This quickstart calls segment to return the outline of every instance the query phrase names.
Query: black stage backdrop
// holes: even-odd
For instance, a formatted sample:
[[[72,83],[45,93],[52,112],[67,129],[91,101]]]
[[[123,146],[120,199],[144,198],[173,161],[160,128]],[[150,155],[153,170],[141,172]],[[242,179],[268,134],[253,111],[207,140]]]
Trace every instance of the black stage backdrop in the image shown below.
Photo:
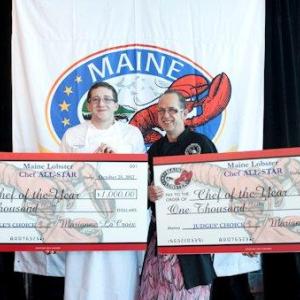
[[[264,149],[275,148],[300,147],[300,32],[300,0],[266,0],[266,32],[265,39],[266,43],[265,54],[265,91],[264,114]],[[287,254],[267,254],[263,255],[264,286],[265,292],[265,299],[269,300],[278,299],[300,299],[300,254],[285,253]]]
[[[277,148],[300,147],[300,36],[299,32],[300,26],[300,0],[266,0],[266,38],[265,61],[265,93],[264,116],[264,149]],[[0,85],[2,94],[0,108],[0,122],[1,138],[0,151],[12,151],[12,115],[11,86],[11,0],[0,1],[0,27],[1,31],[0,62]],[[300,254],[292,253],[263,255],[263,263],[265,300],[282,299],[300,299]],[[62,290],[62,279],[58,287],[57,283],[48,278],[29,278],[13,272],[13,253],[1,253],[0,258],[0,299],[23,299],[25,294],[24,287],[28,287],[28,283],[36,282],[40,290],[47,289],[48,284],[52,290]],[[27,291],[30,299],[36,300],[40,297]],[[48,295],[53,299],[59,299],[58,295]],[[46,299],[45,292],[43,299]]]

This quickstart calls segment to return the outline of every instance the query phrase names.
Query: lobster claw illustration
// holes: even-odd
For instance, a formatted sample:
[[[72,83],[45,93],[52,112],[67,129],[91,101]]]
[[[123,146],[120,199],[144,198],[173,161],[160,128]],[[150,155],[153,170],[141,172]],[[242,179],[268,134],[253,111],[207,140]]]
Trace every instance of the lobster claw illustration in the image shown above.
[[[231,94],[231,86],[229,78],[225,73],[221,73],[214,78],[210,84],[206,78],[200,75],[189,74],[177,79],[170,85],[168,89],[176,91],[182,94],[186,99],[186,109],[190,112],[197,107],[202,107],[202,114],[186,119],[186,125],[190,127],[196,127],[204,124],[221,113],[225,109],[229,102]],[[139,128],[143,135],[146,144],[151,144],[160,138],[161,134],[154,129],[158,128],[161,129],[158,122],[158,111],[157,104],[155,103],[135,113],[129,123]],[[202,99],[198,99],[205,92],[209,93]]]
[[[187,99],[200,94],[204,92],[204,91],[208,89],[209,85],[208,81],[202,76],[189,74],[191,75],[186,75],[174,81],[169,87],[170,90],[172,90],[176,91],[180,93]]]
[[[176,184],[174,185],[179,185],[184,182],[189,182],[192,178],[193,174],[192,171],[189,171],[189,172],[185,170],[183,170],[179,177],[175,179],[174,183]]]
[[[210,120],[218,115],[225,109],[229,102],[231,94],[231,86],[230,81],[228,77],[225,73],[221,73],[214,78],[211,83],[209,87],[208,95],[203,99],[199,101],[189,101],[185,104],[189,112],[195,107],[200,106],[202,107],[202,113],[201,115],[186,119],[186,125],[192,127],[198,126],[206,123]]]

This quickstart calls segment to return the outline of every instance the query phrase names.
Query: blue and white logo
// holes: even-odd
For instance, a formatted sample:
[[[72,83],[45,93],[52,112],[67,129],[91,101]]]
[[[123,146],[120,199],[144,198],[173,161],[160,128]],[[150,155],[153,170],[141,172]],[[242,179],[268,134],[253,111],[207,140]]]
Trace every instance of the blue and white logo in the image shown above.
[[[139,127],[143,134],[146,144],[151,143],[161,135],[161,130],[154,117],[150,114],[155,113],[155,107],[159,97],[168,87],[182,91],[186,98],[189,110],[187,125],[191,126],[197,131],[203,133],[212,140],[219,129],[222,118],[222,112],[230,100],[230,82],[227,76],[223,73],[212,79],[210,75],[198,65],[187,58],[166,49],[147,45],[127,45],[104,50],[90,55],[69,67],[64,73],[60,75],[51,89],[47,103],[47,118],[48,127],[53,138],[58,144],[67,129],[76,125],[89,118],[89,113],[86,106],[86,95],[90,87],[97,81],[107,81],[115,87],[119,96],[119,108],[115,117]]]

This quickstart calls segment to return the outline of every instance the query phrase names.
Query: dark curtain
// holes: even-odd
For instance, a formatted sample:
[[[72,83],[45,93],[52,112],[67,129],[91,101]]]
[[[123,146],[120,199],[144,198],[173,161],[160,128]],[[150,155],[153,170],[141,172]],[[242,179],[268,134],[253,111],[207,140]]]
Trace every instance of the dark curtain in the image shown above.
[[[273,148],[300,147],[300,36],[299,32],[300,26],[300,0],[266,0],[266,29],[265,76],[265,92],[264,115],[264,149]],[[281,299],[300,299],[300,258],[299,254],[293,253],[286,253],[284,254],[267,254],[263,255],[263,263],[265,298],[266,300]]]
[[[300,146],[300,97],[299,93],[300,85],[299,79],[300,73],[300,38],[299,34],[300,24],[300,0],[266,0],[266,39],[265,62],[265,93],[264,116],[264,148],[280,148]],[[12,128],[11,77],[11,1],[0,1],[0,27],[1,31],[0,60],[1,69],[0,74],[1,99],[0,112],[0,122],[1,138],[0,151],[12,151]],[[294,253],[287,253],[283,254],[263,254],[263,264],[265,299],[300,299],[300,262],[299,254]],[[13,273],[13,253],[2,253],[0,257],[0,299],[22,299],[24,294],[24,276]],[[49,286],[54,290],[57,283],[44,278],[37,281],[41,289],[49,290]]]
[[[266,29],[265,40],[266,44],[265,55],[265,92],[264,115],[264,148],[276,148],[295,147],[300,146],[300,74],[300,67],[299,63],[300,59],[300,37],[299,33],[300,27],[300,0],[266,0]]]
[[[1,31],[0,40],[0,89],[1,93],[0,112],[0,122],[1,138],[0,151],[12,151],[12,126],[11,122],[12,120],[11,81],[11,1],[0,1],[0,27]],[[21,299],[25,299],[24,277],[22,275],[13,272],[13,263],[14,257],[13,253],[0,253],[0,300]]]

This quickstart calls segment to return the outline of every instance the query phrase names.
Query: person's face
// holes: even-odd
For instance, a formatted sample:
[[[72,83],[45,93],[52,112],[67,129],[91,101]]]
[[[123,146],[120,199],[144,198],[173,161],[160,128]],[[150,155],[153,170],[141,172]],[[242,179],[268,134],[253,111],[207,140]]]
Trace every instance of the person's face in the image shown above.
[[[160,99],[158,103],[158,122],[162,129],[166,131],[167,135],[175,137],[179,136],[184,130],[184,123],[186,116],[186,110],[180,107],[180,103],[177,94],[170,93],[170,94],[163,95]]]
[[[114,119],[114,114],[117,109],[118,109],[118,105],[115,101],[114,103],[113,93],[111,90],[105,87],[99,87],[93,90],[92,89],[88,105],[88,109],[91,113],[92,117],[91,116],[92,121],[100,123],[104,122],[113,121]]]

